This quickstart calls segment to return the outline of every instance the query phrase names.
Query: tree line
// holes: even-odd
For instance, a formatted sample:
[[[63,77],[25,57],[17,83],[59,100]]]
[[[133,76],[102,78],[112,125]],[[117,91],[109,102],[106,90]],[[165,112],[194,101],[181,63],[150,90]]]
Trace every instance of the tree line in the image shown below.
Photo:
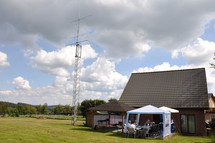
[[[62,115],[72,115],[74,107],[69,106],[71,105],[65,105],[65,106],[58,104],[60,105],[54,106],[48,106],[48,104],[46,103],[42,105],[32,105],[21,103],[16,104],[8,102],[0,102],[0,115],[8,114],[8,115],[13,116],[26,115],[39,114],[43,114]],[[89,113],[89,109],[92,107],[107,103],[103,100],[85,100],[81,102],[78,107],[78,114],[81,115],[85,116],[88,111]],[[111,97],[108,102],[114,101],[117,99],[112,99]]]

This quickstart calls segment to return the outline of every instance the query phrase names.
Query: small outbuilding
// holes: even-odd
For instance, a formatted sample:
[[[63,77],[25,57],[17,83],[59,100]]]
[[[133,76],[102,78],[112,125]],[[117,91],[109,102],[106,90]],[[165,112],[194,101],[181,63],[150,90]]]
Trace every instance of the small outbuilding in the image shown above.
[[[126,112],[130,110],[133,110],[134,108],[126,104],[119,101],[114,101],[94,107],[90,108],[91,112],[91,113],[87,115],[87,121],[91,121],[90,124],[87,123],[88,126],[95,127],[95,126],[100,124],[108,126],[119,124],[120,121],[122,128],[123,131],[123,126],[125,122],[126,118]],[[99,116],[98,111],[101,112],[106,111],[107,114],[100,115]]]

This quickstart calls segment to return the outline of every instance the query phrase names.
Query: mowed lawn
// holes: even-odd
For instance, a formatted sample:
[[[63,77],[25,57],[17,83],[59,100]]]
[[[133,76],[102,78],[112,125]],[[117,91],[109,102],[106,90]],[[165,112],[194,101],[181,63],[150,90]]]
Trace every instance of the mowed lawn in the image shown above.
[[[215,143],[215,137],[192,137],[176,135],[170,137],[164,140],[156,139],[139,139],[125,138],[120,133],[105,132],[107,133],[95,131],[88,127],[83,127],[83,121],[78,122],[79,126],[71,126],[71,120],[59,120],[47,119],[25,118],[14,118],[8,117],[6,118],[0,118],[0,142],[3,143],[32,143],[40,142],[43,143],[57,143],[66,142],[95,143],[134,143],[132,142],[139,143],[145,143],[143,142],[152,143],[198,143],[202,142],[207,143]]]

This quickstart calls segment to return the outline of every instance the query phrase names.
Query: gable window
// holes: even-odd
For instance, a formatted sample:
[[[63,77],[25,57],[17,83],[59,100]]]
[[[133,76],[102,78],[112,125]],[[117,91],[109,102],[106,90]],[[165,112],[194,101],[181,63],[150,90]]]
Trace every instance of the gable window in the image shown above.
[[[191,134],[195,133],[195,116],[193,115],[181,115],[181,129],[182,133],[191,133]]]

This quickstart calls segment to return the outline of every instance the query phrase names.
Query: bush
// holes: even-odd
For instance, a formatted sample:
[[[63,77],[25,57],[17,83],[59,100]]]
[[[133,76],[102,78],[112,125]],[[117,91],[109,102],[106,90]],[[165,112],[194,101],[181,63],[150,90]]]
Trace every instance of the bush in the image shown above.
[[[15,117],[19,117],[19,113],[16,112],[15,115]]]
[[[19,113],[16,112],[16,113],[9,114],[10,117],[19,117]]]

